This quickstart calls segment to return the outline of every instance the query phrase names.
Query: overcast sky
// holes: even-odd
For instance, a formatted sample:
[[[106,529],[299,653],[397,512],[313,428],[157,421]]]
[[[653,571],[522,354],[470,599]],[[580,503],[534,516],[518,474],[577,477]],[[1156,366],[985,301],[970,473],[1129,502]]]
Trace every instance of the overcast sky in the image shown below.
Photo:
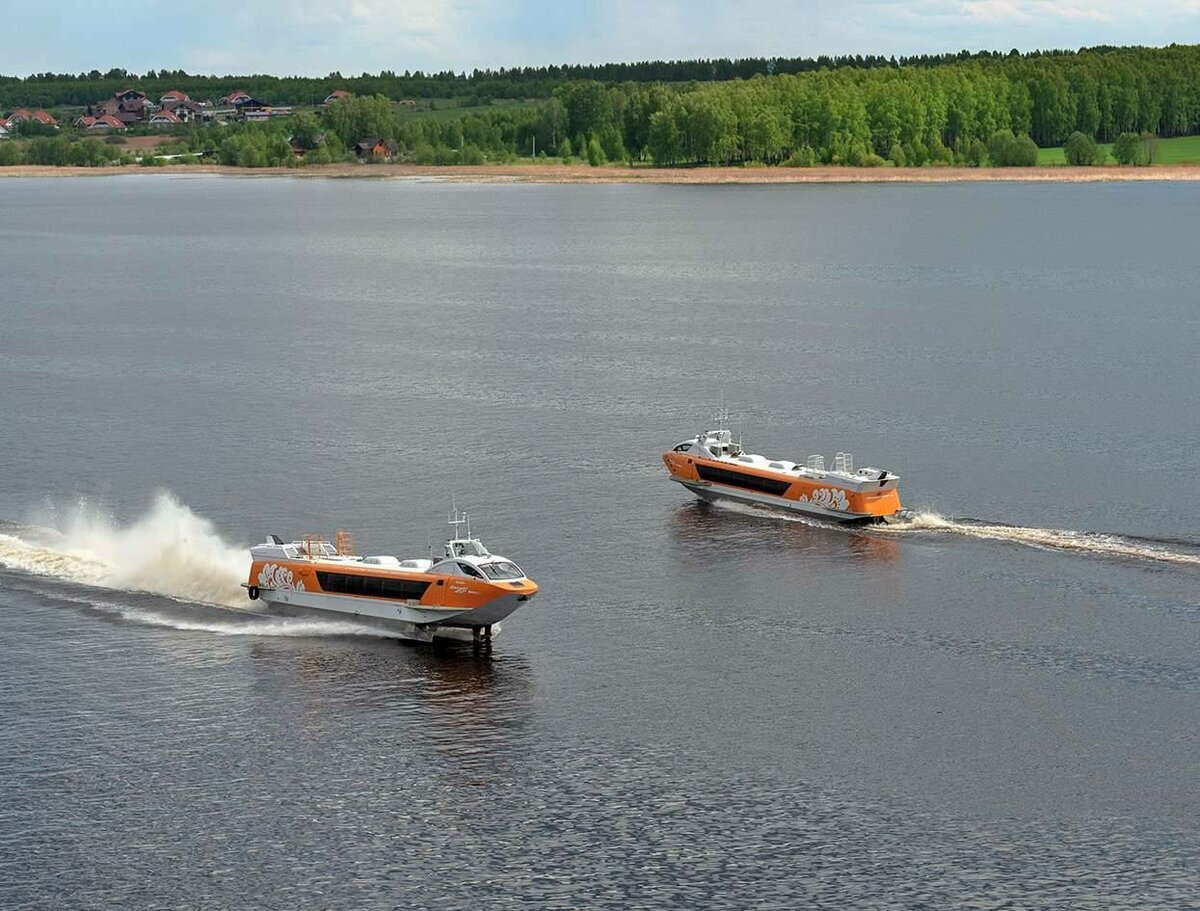
[[[201,4],[143,0],[0,0],[0,73],[76,72],[120,66],[133,71],[181,68],[193,73],[355,74],[389,69],[397,71],[726,56],[809,56],[848,53],[906,54],[960,50],[1067,47],[1101,44],[1200,43],[1200,0],[742,0],[326,0],[214,0]]]

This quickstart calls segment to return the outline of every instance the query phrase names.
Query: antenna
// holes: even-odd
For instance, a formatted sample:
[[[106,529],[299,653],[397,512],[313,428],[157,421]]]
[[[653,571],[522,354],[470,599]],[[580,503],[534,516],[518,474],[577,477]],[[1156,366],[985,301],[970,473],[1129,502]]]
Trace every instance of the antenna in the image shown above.
[[[456,506],[452,506],[452,510],[449,515],[448,524],[455,528],[454,537],[457,538],[462,537],[459,535],[460,525],[467,524],[469,538],[469,516],[465,513],[460,514]]]
[[[724,430],[726,424],[729,420],[729,410],[724,406],[722,393],[721,404],[713,418],[717,430]]]

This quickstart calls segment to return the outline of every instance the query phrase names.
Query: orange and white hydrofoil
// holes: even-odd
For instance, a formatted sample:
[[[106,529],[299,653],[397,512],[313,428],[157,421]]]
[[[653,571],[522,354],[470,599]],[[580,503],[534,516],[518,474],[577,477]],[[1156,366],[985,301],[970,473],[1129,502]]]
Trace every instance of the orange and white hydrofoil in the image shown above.
[[[349,535],[339,531],[334,543],[314,534],[288,544],[272,534],[265,543],[251,547],[252,564],[246,589],[250,600],[263,600],[274,610],[291,615],[315,615],[359,622],[385,636],[427,642],[440,638],[489,643],[503,620],[538,593],[538,587],[512,560],[490,553],[478,538],[470,537],[469,519],[455,511],[450,521],[456,532],[444,545],[441,557],[435,559],[431,548],[429,558],[401,559],[395,556],[355,556]],[[458,535],[464,523],[467,527],[466,536]]]
[[[704,500],[730,500],[796,512],[844,523],[884,522],[901,511],[898,489],[899,476],[886,470],[873,468],[854,469],[850,453],[837,453],[832,469],[827,469],[822,455],[810,456],[804,464],[745,453],[727,428],[704,432],[677,445],[662,456],[671,477]]]

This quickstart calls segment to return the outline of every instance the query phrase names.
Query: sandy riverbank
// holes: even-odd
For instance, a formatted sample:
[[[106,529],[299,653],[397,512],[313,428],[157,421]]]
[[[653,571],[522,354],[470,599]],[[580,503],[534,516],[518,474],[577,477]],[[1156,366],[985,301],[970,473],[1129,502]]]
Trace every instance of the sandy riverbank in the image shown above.
[[[220,174],[245,178],[266,177],[399,179],[423,179],[468,183],[620,183],[698,184],[893,183],[936,183],[998,181],[1090,182],[1125,181],[1200,181],[1200,165],[1178,165],[1143,168],[1125,167],[943,168],[864,168],[830,167],[805,168],[761,167],[757,168],[727,167],[672,169],[613,167],[592,168],[586,165],[528,164],[467,166],[363,165],[342,163],[315,167],[246,169],[215,165],[184,165],[144,168],[134,166],[103,168],[20,166],[0,168],[0,178],[39,177],[68,177],[146,174]]]

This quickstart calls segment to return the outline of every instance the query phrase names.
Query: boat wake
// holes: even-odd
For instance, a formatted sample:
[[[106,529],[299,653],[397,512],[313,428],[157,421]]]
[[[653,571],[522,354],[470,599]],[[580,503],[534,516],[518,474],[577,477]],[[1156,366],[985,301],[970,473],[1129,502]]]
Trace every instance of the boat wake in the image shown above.
[[[280,637],[299,638],[341,636],[362,636],[375,637],[387,634],[362,625],[332,621],[270,616],[240,608],[232,608],[209,605],[190,605],[182,612],[140,607],[102,599],[56,595],[59,599],[76,603],[88,609],[134,623],[190,632],[203,632],[226,636]]]
[[[1200,567],[1200,542],[1156,539],[1060,529],[1015,526],[966,518],[953,518],[930,512],[912,512],[886,524],[865,526],[846,526],[806,516],[729,501],[713,501],[713,505],[729,511],[760,518],[767,517],[815,527],[864,534],[898,535],[921,534],[956,535],[1029,547],[1106,558],[1144,561],[1181,566]]]
[[[897,522],[871,528],[885,534],[937,533],[1003,542],[1042,549],[1071,552],[1102,557],[1146,561],[1168,564],[1200,567],[1200,547],[1191,552],[1168,546],[1179,542],[1163,542],[1134,537],[1059,529],[1014,526],[988,523],[971,519],[945,517],[935,513],[924,512],[911,514]]]
[[[247,578],[250,563],[248,550],[226,543],[207,520],[198,516],[168,493],[160,494],[146,514],[126,526],[119,525],[109,514],[83,504],[51,517],[50,524],[9,527],[10,534],[0,534],[0,566],[86,585],[119,590],[145,592],[181,600],[235,607],[245,605],[245,595],[239,584]]]

